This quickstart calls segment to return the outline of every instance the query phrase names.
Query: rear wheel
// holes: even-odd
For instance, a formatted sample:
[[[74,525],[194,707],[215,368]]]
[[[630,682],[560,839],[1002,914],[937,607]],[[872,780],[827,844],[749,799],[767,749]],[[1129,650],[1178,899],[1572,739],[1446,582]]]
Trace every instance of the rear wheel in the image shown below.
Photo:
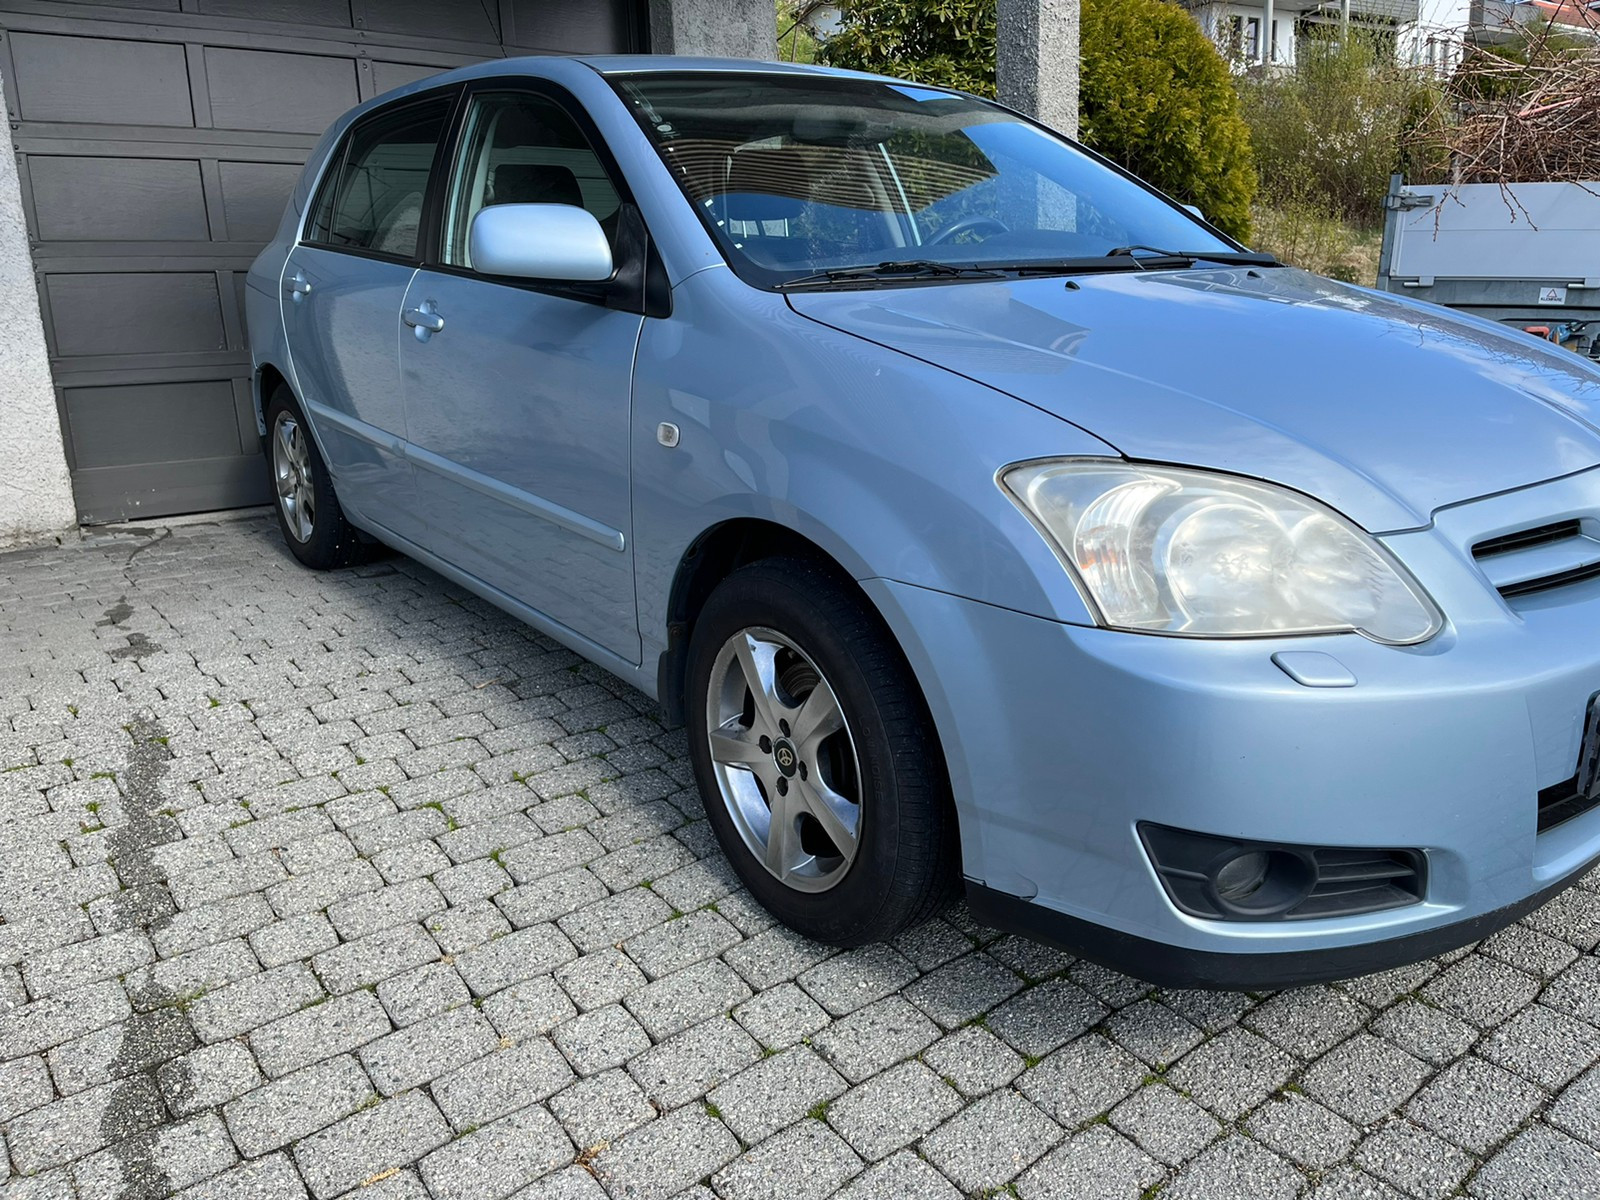
[[[361,560],[365,543],[344,517],[324,463],[297,403],[287,388],[280,386],[269,399],[266,413],[268,462],[272,473],[279,525],[288,547],[301,563],[315,569],[331,569]]]
[[[902,655],[882,623],[848,581],[807,560],[773,558],[736,571],[713,592],[696,622],[689,650],[687,708],[694,766],[715,833],[743,881],[766,907],[792,928],[819,941],[853,946],[886,937],[931,914],[948,895],[955,871],[955,842],[943,758],[925,705]]]

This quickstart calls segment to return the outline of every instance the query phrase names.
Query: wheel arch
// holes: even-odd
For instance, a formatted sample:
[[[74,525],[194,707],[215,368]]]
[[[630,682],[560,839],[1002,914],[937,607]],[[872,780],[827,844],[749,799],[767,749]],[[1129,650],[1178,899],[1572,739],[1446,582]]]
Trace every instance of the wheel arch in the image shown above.
[[[683,697],[688,656],[687,648],[696,618],[719,581],[740,568],[763,559],[777,557],[805,558],[824,565],[857,594],[877,619],[903,659],[929,719],[929,728],[942,757],[945,751],[926,691],[913,660],[896,636],[890,619],[842,562],[819,543],[792,528],[775,521],[758,517],[733,517],[707,528],[691,543],[680,560],[669,594],[667,613],[667,644],[657,664],[657,694],[670,724],[683,725],[685,717]],[[960,825],[953,797],[947,790],[946,803],[959,854]]]
[[[259,436],[264,439],[267,433],[265,421],[266,407],[270,396],[281,386],[289,390],[292,396],[295,392],[285,373],[272,362],[266,362],[259,365],[255,371],[253,379],[253,401]]]

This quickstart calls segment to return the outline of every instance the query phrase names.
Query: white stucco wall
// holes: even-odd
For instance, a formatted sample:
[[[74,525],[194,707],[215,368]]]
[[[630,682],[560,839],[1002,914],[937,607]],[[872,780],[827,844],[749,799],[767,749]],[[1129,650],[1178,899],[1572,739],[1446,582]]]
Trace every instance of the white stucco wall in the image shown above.
[[[48,359],[9,123],[0,121],[0,294],[6,298],[7,322],[0,338],[0,548],[46,539],[74,527],[76,516]]]

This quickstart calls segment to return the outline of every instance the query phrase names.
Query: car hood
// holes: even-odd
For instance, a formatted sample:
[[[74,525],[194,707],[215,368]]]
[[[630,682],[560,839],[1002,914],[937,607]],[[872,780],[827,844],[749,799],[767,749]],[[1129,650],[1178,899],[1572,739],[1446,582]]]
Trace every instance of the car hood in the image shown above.
[[[1513,331],[1431,305],[1327,280],[1292,268],[1128,272],[1060,278],[791,294],[789,304],[808,318],[951,370],[1046,410],[1095,435],[1128,457],[1215,468],[1273,481],[1319,497],[1374,533],[1421,527],[1442,506],[1538,482],[1600,464],[1600,372],[1575,355]]]

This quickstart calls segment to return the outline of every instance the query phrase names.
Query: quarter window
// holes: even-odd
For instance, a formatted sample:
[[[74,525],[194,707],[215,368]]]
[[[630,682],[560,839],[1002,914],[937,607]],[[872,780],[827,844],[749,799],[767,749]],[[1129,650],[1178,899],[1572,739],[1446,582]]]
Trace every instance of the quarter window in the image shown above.
[[[416,257],[432,163],[449,117],[451,98],[443,97],[383,113],[357,126],[349,137],[339,172],[324,188],[307,234],[308,240],[335,248],[375,252],[409,259]]]
[[[617,191],[592,146],[570,114],[553,100],[527,92],[482,94],[474,102],[465,127],[461,153],[448,207],[444,251],[445,263],[470,268],[469,236],[472,220],[486,207],[506,203],[571,205],[585,208],[598,219],[614,248],[619,199]]]

